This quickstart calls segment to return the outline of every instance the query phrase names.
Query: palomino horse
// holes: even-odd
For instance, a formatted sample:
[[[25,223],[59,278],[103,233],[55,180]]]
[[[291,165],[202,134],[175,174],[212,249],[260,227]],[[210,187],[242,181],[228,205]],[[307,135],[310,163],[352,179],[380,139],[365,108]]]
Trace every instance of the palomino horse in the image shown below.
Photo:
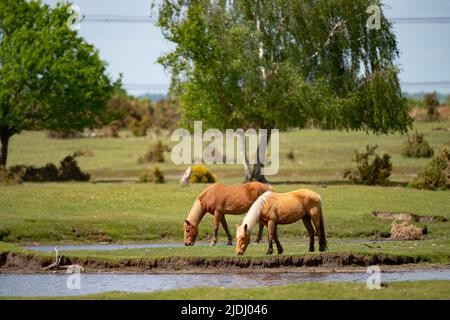
[[[227,186],[222,184],[215,184],[202,191],[195,201],[189,214],[184,223],[184,243],[186,246],[193,245],[198,233],[198,225],[207,212],[210,212],[214,217],[213,221],[214,227],[213,239],[210,245],[215,245],[217,241],[217,235],[220,223],[221,223],[228,237],[228,245],[232,245],[232,237],[229,231],[227,223],[225,218],[225,214],[238,215],[245,213],[251,207],[255,200],[265,192],[273,190],[270,186],[257,182],[253,182],[244,184]],[[257,242],[261,239],[264,226],[261,224]]]
[[[284,193],[266,192],[256,200],[245,217],[241,225],[237,225],[236,240],[237,241],[235,253],[239,255],[243,255],[250,241],[250,236],[252,228],[258,223],[268,226],[268,230],[269,248],[267,254],[273,254],[273,248],[272,242],[274,239],[279,254],[283,253],[283,249],[278,238],[277,229],[277,225],[290,224],[302,219],[305,226],[308,232],[310,241],[309,251],[314,252],[314,230],[312,223],[314,224],[315,230],[318,235],[320,252],[327,249],[321,199],[320,195],[312,191],[305,189],[295,191]]]

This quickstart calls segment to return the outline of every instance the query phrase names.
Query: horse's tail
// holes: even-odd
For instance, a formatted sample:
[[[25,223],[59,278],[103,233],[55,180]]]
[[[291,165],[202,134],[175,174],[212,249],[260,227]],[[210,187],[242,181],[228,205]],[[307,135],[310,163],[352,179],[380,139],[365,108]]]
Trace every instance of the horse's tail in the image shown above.
[[[328,248],[326,238],[325,230],[323,213],[322,206],[322,202],[320,198],[319,199],[319,215],[320,227],[320,231],[319,246],[321,251],[329,249]]]

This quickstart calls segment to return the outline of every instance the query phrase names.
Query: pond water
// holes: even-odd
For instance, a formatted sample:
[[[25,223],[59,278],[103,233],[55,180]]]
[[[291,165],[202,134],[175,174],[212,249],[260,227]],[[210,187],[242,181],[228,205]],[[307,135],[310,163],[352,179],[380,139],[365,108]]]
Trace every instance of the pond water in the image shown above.
[[[348,281],[366,282],[369,275],[365,273],[319,273],[315,272],[281,273],[244,272],[240,273],[218,274],[116,274],[112,273],[80,274],[80,289],[71,289],[67,288],[67,282],[74,284],[76,282],[69,282],[71,274],[0,274],[0,296],[67,296],[115,291],[134,292],[151,292],[165,290],[204,286],[222,288],[237,288],[271,286],[277,285],[298,284],[306,282],[325,282]],[[446,270],[427,270],[404,272],[389,272],[381,274],[381,282],[428,280],[450,280],[450,269]]]

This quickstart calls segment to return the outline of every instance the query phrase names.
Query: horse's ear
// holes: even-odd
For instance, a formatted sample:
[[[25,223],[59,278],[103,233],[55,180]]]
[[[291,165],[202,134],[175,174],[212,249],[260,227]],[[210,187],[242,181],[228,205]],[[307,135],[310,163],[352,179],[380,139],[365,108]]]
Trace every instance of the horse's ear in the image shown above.
[[[187,220],[185,220],[185,223],[189,226],[192,224]]]
[[[247,229],[248,227],[246,223],[244,226],[244,231],[247,232]]]
[[[236,224],[236,228],[239,229],[240,227],[240,225],[238,224]]]

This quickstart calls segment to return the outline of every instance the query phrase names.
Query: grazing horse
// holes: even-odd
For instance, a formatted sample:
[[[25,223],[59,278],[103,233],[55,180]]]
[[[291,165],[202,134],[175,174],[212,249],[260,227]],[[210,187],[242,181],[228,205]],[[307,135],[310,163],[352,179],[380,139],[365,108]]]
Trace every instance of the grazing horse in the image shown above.
[[[214,217],[213,221],[214,227],[213,239],[210,245],[215,245],[217,241],[217,235],[220,223],[221,223],[228,237],[228,245],[232,245],[232,237],[229,231],[227,223],[225,218],[225,214],[238,215],[245,213],[251,207],[255,200],[265,192],[273,190],[270,186],[257,182],[252,182],[239,185],[233,185],[229,186],[217,183],[202,191],[195,201],[189,214],[184,223],[184,244],[187,246],[194,245],[198,232],[198,225],[207,212],[211,213]],[[261,224],[257,242],[261,239],[264,226]]]
[[[309,249],[310,253],[314,251],[314,229],[312,224],[314,224],[315,231],[318,235],[320,252],[327,249],[321,199],[320,195],[312,191],[305,189],[285,193],[277,193],[270,191],[266,192],[256,200],[245,217],[241,225],[237,225],[235,254],[243,255],[250,241],[250,236],[252,228],[258,223],[268,226],[268,230],[269,248],[266,254],[273,254],[273,248],[272,241],[274,240],[279,254],[283,253],[283,249],[278,238],[277,229],[277,225],[291,224],[302,219],[309,235],[310,244]]]

